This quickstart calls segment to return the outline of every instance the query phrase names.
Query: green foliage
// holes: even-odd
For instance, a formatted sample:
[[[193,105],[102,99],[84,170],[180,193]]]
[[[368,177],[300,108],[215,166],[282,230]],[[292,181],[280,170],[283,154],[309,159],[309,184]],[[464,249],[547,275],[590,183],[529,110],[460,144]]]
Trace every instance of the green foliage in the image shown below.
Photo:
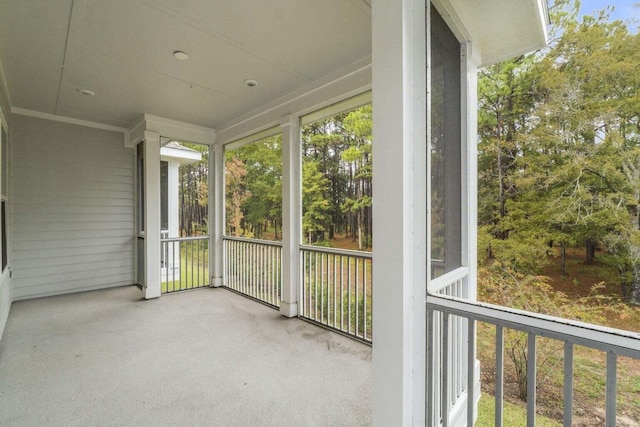
[[[628,307],[616,298],[606,296],[601,293],[604,287],[603,282],[593,286],[588,296],[570,300],[566,294],[554,290],[546,276],[525,275],[496,265],[491,268],[480,268],[478,274],[479,300],[486,302],[533,312],[598,324],[604,324],[607,315],[619,315],[628,311]],[[525,333],[513,330],[507,330],[505,336],[505,352],[514,367],[518,389],[518,398],[526,400],[527,393],[527,337]],[[537,382],[544,383],[562,360],[558,356],[564,346],[561,341],[537,338]]]
[[[608,11],[577,21],[578,2],[568,0],[555,3],[551,13],[555,37],[551,45],[543,51],[481,69],[478,83],[479,163],[479,224],[482,230],[480,259],[496,258],[499,264],[524,273],[537,273],[551,246],[585,245],[587,262],[593,262],[596,246],[606,250],[599,260],[615,266],[621,273],[617,280],[630,300],[640,302],[640,254],[638,231],[640,207],[640,84],[640,35],[630,33],[623,22],[608,22]]]
[[[370,246],[372,233],[372,210],[371,206],[372,190],[372,109],[370,104],[349,112],[341,114],[303,126],[302,133],[303,190],[303,228],[305,232],[304,238],[307,243],[328,242],[332,241],[336,233],[350,235],[353,241],[357,241],[360,249]],[[311,179],[311,171],[307,169],[305,180],[305,163],[313,163],[312,168],[321,174],[324,179],[321,183],[321,197],[326,203],[319,204],[320,195],[315,184]],[[304,198],[307,193],[314,194],[315,199],[311,197]],[[321,175],[314,175],[319,179]]]
[[[324,234],[328,229],[331,223],[330,206],[330,202],[324,196],[329,184],[327,179],[318,168],[318,164],[313,161],[308,161],[303,163],[302,178],[302,199],[304,210],[302,220],[302,227],[308,243],[317,243],[324,240]]]
[[[179,221],[180,235],[185,236],[208,235],[208,169],[209,149],[206,145],[181,142],[179,144],[184,148],[200,152],[202,156],[201,160],[196,162],[181,165],[179,169]]]
[[[226,215],[226,232],[231,235],[276,240],[280,239],[279,235],[282,225],[282,165],[281,134],[273,137],[268,137],[235,150],[227,151],[225,155]]]

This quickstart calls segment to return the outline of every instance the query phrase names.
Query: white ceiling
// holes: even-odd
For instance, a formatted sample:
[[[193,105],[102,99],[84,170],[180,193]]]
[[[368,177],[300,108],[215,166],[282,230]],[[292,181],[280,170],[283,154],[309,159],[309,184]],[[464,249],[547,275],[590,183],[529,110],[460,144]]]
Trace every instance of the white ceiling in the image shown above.
[[[0,0],[0,54],[13,107],[127,128],[145,113],[213,128],[260,106],[299,89],[371,55],[371,0]],[[188,61],[178,61],[172,55],[176,49],[189,53]],[[260,84],[254,88],[244,86],[245,79],[256,79]],[[90,89],[96,93],[93,97],[81,95],[78,89]]]

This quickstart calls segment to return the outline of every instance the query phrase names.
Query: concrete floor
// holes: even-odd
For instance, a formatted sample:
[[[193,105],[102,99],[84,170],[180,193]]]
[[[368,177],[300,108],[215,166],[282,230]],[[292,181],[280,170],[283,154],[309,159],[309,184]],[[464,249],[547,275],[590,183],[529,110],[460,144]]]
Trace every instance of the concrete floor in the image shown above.
[[[0,426],[158,426],[162,425],[251,426],[358,426],[371,424],[371,348],[365,345],[297,319],[285,319],[272,309],[223,289],[205,289],[164,296],[158,300],[144,301],[137,286],[17,302],[13,304],[0,346]]]

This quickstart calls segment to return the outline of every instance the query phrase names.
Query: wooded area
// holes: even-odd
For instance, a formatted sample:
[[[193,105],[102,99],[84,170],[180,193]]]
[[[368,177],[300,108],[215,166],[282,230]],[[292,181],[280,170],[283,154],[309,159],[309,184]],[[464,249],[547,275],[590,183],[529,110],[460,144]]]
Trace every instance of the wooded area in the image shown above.
[[[193,150],[199,151],[202,155],[202,160],[195,162],[181,165],[179,169],[179,224],[181,236],[199,236],[208,234],[208,175],[209,147],[205,145],[182,142],[181,145]]]
[[[627,301],[640,303],[640,75],[640,35],[630,32],[625,23],[619,21],[609,22],[609,14],[606,9],[596,16],[586,16],[578,22],[579,3],[567,0],[557,1],[552,10],[551,44],[545,50],[491,66],[479,72],[479,254],[481,262],[488,259],[521,273],[539,273],[553,252],[558,250],[562,264],[566,248],[578,245],[585,247],[585,263],[599,262],[614,268],[619,273],[614,277]]]
[[[371,157],[372,109],[369,105],[303,126],[301,131],[302,183],[302,242],[310,244],[341,247],[334,241],[338,237],[349,236],[359,249],[372,248],[372,217],[371,213],[372,181]],[[249,144],[234,150],[227,150],[225,155],[226,231],[228,235],[281,241],[282,213],[282,162],[281,135],[276,135]]]

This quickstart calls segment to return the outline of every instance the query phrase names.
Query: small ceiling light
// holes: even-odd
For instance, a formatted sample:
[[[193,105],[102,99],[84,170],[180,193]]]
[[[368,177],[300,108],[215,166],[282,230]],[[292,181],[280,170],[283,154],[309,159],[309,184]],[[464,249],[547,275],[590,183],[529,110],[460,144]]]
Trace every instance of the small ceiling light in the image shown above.
[[[244,81],[245,85],[249,87],[256,87],[258,84],[257,80],[249,79]]]
[[[173,54],[174,57],[179,60],[186,60],[188,59],[188,55],[186,52],[180,51],[174,51]]]
[[[78,89],[77,91],[83,95],[88,96],[94,96],[95,94],[96,93],[92,91],[87,89]]]

